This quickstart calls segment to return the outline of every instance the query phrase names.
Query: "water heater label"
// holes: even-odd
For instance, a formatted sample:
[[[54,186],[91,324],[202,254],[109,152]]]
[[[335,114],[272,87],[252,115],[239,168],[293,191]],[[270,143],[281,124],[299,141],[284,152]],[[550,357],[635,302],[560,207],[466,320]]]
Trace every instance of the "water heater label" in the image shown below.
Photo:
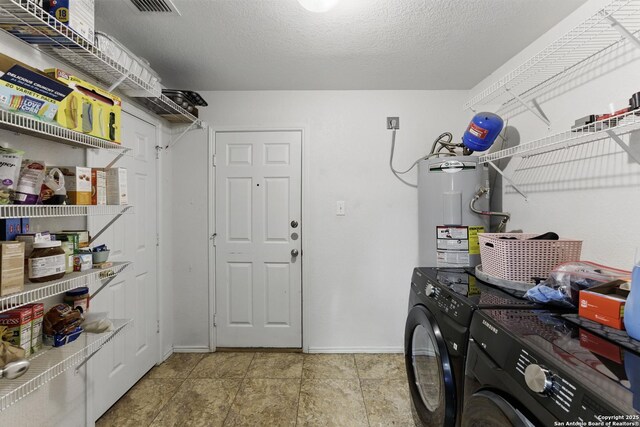
[[[436,239],[452,239],[456,240],[463,239],[465,240],[469,238],[468,231],[468,227],[456,227],[440,226],[436,226]]]
[[[469,253],[472,255],[480,255],[480,250],[478,233],[484,233],[485,231],[483,226],[469,226]]]
[[[480,139],[485,139],[490,130],[486,129],[477,126],[475,123],[471,122],[468,128],[468,132]]]
[[[437,250],[448,250],[465,251],[469,251],[469,240],[463,239],[456,240],[452,240],[438,239],[437,244]]]
[[[469,265],[470,261],[468,252],[441,251],[439,249],[437,252],[437,258],[436,267],[464,267]]]

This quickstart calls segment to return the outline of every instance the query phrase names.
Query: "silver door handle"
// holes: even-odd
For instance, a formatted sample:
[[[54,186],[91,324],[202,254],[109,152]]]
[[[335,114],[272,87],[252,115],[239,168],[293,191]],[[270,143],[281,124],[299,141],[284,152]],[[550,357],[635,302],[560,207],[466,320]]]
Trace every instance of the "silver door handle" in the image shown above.
[[[292,249],[291,252],[291,256],[293,257],[297,257],[299,255],[299,251],[296,249]]]

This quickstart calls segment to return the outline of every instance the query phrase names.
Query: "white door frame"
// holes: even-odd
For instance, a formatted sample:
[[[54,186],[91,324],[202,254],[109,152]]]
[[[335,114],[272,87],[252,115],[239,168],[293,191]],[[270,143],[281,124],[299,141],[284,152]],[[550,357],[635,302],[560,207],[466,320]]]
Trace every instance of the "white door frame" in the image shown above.
[[[309,182],[308,177],[309,166],[307,144],[308,131],[305,125],[297,126],[261,127],[239,126],[228,127],[222,126],[209,127],[208,192],[208,213],[209,219],[208,223],[209,249],[208,257],[209,261],[209,341],[210,351],[216,351],[216,329],[214,322],[216,311],[215,293],[216,289],[216,257],[213,237],[216,233],[215,199],[216,169],[213,164],[213,157],[216,153],[215,148],[216,134],[224,132],[262,132],[293,131],[301,132],[302,167],[301,176],[302,193],[301,197],[302,203],[301,223],[302,247],[302,275],[301,279],[302,293],[302,351],[308,353],[308,336],[306,332],[309,322],[308,314],[307,291],[306,287],[310,280],[307,280],[308,262],[310,254],[308,250],[310,240],[309,235],[310,227],[306,227],[306,221],[308,209],[308,200],[306,196]]]

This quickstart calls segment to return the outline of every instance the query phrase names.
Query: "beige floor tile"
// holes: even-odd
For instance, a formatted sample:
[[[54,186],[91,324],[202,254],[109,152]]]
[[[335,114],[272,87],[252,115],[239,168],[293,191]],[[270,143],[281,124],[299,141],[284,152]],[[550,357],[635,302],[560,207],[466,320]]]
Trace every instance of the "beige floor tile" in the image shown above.
[[[256,353],[252,361],[247,374],[247,378],[262,378],[266,379],[291,378],[301,378],[303,361],[303,355],[296,353]]]
[[[147,374],[148,378],[156,379],[175,378],[180,378],[184,379],[188,377],[190,373],[206,354],[203,353],[175,353],[160,365],[155,367]]]
[[[400,354],[355,354],[355,358],[359,377],[361,379],[406,379],[404,355]]]
[[[407,380],[361,380],[361,385],[366,409],[370,426],[413,426],[414,424],[411,412],[410,401],[410,397]]]
[[[192,371],[189,378],[204,378],[215,379],[232,378],[241,379],[245,377],[251,362],[254,357],[254,353],[227,353],[223,352],[210,354],[204,357]]]
[[[224,425],[229,426],[245,426],[249,427],[260,426],[295,426],[296,422],[300,384],[301,379],[245,379],[237,395]]]
[[[172,397],[178,389],[183,380],[179,379],[155,379],[143,378],[131,389],[111,408],[97,421],[96,426],[101,427],[137,427],[148,426],[153,420],[163,407]]]
[[[175,395],[157,416],[151,425],[155,427],[174,426],[204,427],[215,426],[222,426],[242,381],[235,379],[186,379]]]
[[[355,380],[317,379],[303,379],[302,381],[298,411],[298,426],[348,426],[353,427],[368,426],[366,413],[359,382]]]
[[[358,379],[354,356],[351,354],[304,354],[302,377],[310,379]]]

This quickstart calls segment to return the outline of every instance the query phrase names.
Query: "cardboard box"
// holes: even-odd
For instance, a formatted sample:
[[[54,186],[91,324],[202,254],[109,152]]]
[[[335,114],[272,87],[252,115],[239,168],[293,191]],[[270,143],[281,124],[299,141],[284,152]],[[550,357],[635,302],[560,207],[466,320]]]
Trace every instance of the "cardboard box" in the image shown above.
[[[42,327],[44,316],[44,304],[40,303],[35,303],[33,304],[29,304],[24,306],[24,308],[29,308],[32,310],[31,331],[31,350],[33,354],[42,348],[43,332],[43,325]]]
[[[91,168],[74,166],[75,167],[54,166],[60,169],[64,176],[65,184],[69,203],[73,205],[91,205]]]
[[[30,231],[30,219],[28,218],[22,218],[21,223],[21,230],[20,234],[28,234]],[[6,240],[10,240],[12,239],[8,239]]]
[[[92,43],[94,43],[95,31],[95,4],[94,0],[50,0],[48,12],[59,21],[66,25],[76,33]]]
[[[3,296],[22,291],[24,290],[24,262],[25,244],[22,242],[10,241],[8,242],[0,242],[0,296]]]
[[[12,111],[29,114],[50,121],[55,117],[61,102],[71,93],[71,89],[64,84],[48,77],[37,70],[20,63],[4,55],[0,55],[0,107]]]
[[[76,250],[80,248],[85,248],[89,247],[89,242],[90,238],[89,235],[89,231],[85,230],[63,230],[63,231],[56,233],[56,237],[66,235],[77,235],[77,246]]]
[[[15,240],[15,237],[19,234],[21,234],[22,222],[20,218],[15,219],[0,219],[0,240],[4,241],[8,241]]]
[[[29,257],[33,250],[33,243],[41,241],[51,241],[51,236],[47,231],[42,233],[20,234],[15,237],[15,241],[24,242],[25,246],[25,259]]]
[[[21,347],[25,350],[25,356],[31,355],[32,309],[22,307],[5,312],[0,314],[0,326],[7,326],[7,331],[4,340]]]
[[[623,330],[624,326],[623,318],[627,292],[619,289],[619,286],[626,281],[620,280],[615,281],[592,287],[588,289],[579,291],[579,315],[604,325]]]
[[[60,103],[60,111],[55,119],[61,126],[116,143],[121,143],[121,134],[120,129],[122,102],[120,98],[101,88],[57,68],[44,70],[47,75],[69,86],[73,91]]]
[[[107,205],[107,195],[106,172],[100,169],[92,168],[91,173],[92,195],[92,205]]]
[[[74,255],[74,271],[79,272],[90,270],[93,268],[92,260],[92,256],[91,252],[86,254],[78,254]]]
[[[128,205],[127,176],[127,170],[123,168],[112,168],[107,170],[106,169],[107,187],[107,203],[110,205]]]

